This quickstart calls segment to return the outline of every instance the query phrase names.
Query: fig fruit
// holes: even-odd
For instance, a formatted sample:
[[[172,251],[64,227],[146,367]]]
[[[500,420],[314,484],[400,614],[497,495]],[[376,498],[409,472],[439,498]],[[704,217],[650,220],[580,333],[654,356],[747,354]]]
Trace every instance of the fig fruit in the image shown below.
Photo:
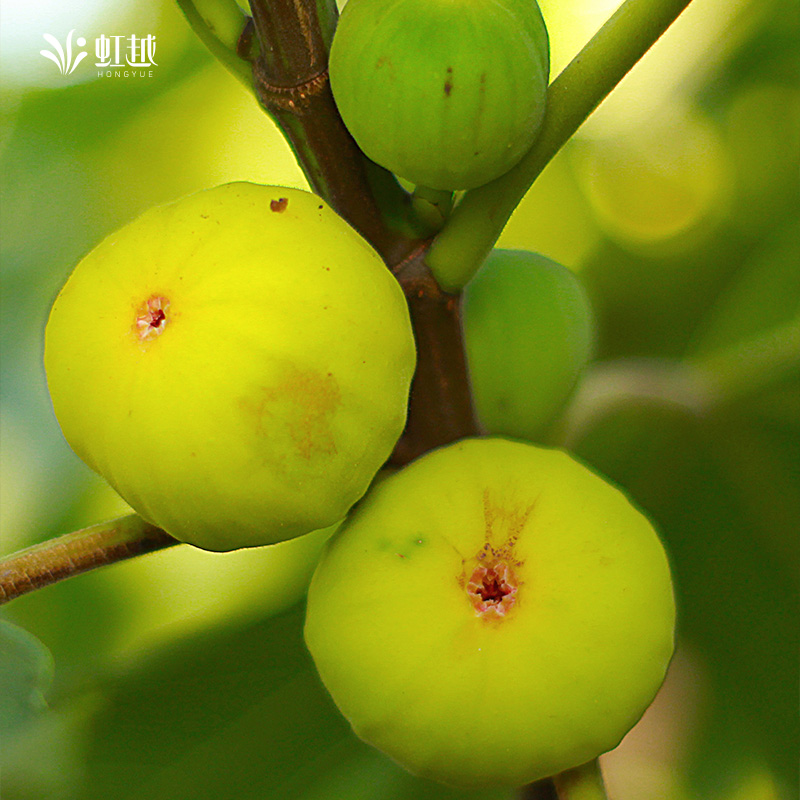
[[[542,255],[524,251],[494,250],[465,290],[463,314],[465,343],[476,411],[487,432],[535,440],[546,431],[566,402],[593,352],[594,332],[591,308],[584,290],[574,273]]]
[[[449,0],[348,0],[331,44],[330,69],[331,89],[344,122],[363,151],[377,163],[413,183],[440,190],[467,189],[487,183],[510,169],[531,146],[543,120],[549,72],[549,41],[543,18],[535,0],[472,0],[466,4]]]
[[[371,247],[318,197],[304,191],[233,182],[151,210],[105,240],[79,263],[53,305],[46,331],[45,364],[52,404],[67,441],[87,464],[106,479],[138,513],[177,538],[209,550],[227,550],[285,540],[336,523],[362,495],[390,453],[403,428],[416,352],[407,307],[400,287]]]
[[[305,639],[325,685],[357,734],[417,774],[450,784],[468,786],[521,785],[579,765],[614,747],[648,707],[662,682],[673,650],[674,604],[669,567],[662,545],[647,519],[619,491],[564,453],[504,439],[464,440],[428,454],[375,487],[328,544],[309,587]]]

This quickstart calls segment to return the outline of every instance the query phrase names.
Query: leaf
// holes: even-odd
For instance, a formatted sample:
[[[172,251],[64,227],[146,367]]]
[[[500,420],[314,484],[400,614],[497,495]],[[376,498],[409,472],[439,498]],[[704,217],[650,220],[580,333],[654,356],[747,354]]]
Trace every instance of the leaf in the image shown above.
[[[53,672],[52,658],[46,647],[34,636],[23,629],[5,620],[0,620],[0,734],[7,735],[41,713],[47,706],[45,694],[52,680]]]
[[[302,640],[303,607],[237,630],[226,629],[207,633],[169,647],[111,677],[100,690],[99,710],[90,723],[85,748],[84,781],[64,800],[208,800],[217,799],[368,800],[380,798],[450,800],[465,798],[510,798],[510,792],[466,792],[453,790],[415,778],[355,737],[322,686]]]

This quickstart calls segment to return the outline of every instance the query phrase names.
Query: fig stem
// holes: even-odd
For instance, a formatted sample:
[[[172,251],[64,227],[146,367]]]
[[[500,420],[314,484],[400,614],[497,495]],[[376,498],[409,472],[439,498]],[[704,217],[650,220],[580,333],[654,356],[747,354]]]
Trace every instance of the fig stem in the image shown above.
[[[478,435],[480,430],[473,405],[461,325],[461,296],[443,293],[425,263],[426,247],[422,246],[395,270],[395,276],[401,284],[407,300],[416,342],[418,359],[410,394],[407,423],[391,457],[391,464],[401,466],[430,450],[465,437]]]
[[[234,0],[177,0],[178,5],[193,31],[215,58],[252,93],[254,90],[251,64],[239,52],[239,40],[247,26],[249,19]]]
[[[22,595],[92,569],[143,554],[180,544],[178,540],[136,515],[130,515],[88,527],[27,548],[0,560],[0,605]]]
[[[691,0],[626,0],[548,88],[547,107],[542,129],[534,145],[515,167],[490,183],[467,192],[456,207],[432,245],[427,263],[445,291],[455,291],[466,285],[488,255],[514,210],[543,169],[593,111],[667,29],[687,6]]]
[[[552,778],[555,787],[558,800],[609,800],[606,790],[598,760],[596,759],[585,764],[558,774]]]
[[[679,407],[696,416],[704,416],[720,409],[740,403],[800,376],[800,314],[776,328],[704,355],[691,357],[683,361],[652,358],[631,358],[595,363],[585,374],[556,431],[554,444],[574,448],[596,420],[615,408],[629,402],[655,401]]]
[[[797,314],[786,323],[748,339],[706,355],[689,359],[688,366],[699,374],[711,386],[712,400],[717,405],[729,405],[748,398],[800,374],[800,314]]]

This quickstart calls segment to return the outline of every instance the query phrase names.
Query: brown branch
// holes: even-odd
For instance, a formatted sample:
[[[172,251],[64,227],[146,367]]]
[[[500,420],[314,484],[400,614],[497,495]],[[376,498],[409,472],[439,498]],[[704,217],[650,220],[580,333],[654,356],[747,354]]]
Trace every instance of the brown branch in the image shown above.
[[[391,176],[380,182],[381,203],[375,195],[376,184],[370,177],[378,168],[369,161],[359,148],[341,120],[330,89],[327,67],[328,47],[336,19],[335,4],[308,0],[251,0],[255,30],[260,42],[260,54],[254,63],[253,72],[256,93],[262,106],[271,115],[289,143],[313,190],[325,199],[372,244],[390,265],[399,262],[413,250],[418,242],[388,227],[384,213],[387,206],[397,209],[397,217],[405,216],[401,210],[411,205],[408,196]]]
[[[15,553],[0,561],[0,605],[22,595],[89,570],[146,553],[172,546],[180,543],[164,531],[146,522],[135,514],[96,525],[56,538]]]
[[[416,373],[412,384],[406,428],[392,455],[392,464],[403,465],[427,451],[464,437],[478,435],[480,431],[473,407],[461,323],[461,296],[446,293],[439,287],[425,263],[426,244],[396,268],[395,273],[406,295],[416,339],[418,358]]]

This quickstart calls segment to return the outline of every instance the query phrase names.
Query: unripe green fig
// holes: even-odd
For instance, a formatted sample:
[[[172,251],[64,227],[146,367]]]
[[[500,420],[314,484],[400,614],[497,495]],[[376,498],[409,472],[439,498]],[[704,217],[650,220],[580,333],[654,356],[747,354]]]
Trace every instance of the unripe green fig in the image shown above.
[[[535,0],[349,0],[338,23],[330,54],[331,87],[342,118],[361,149],[377,163],[413,183],[440,190],[467,189],[487,183],[510,169],[530,147],[538,134],[543,119],[549,72],[549,42],[543,18]]]
[[[277,542],[334,524],[358,500],[390,453],[404,426],[408,392],[415,361],[414,341],[403,292],[373,249],[317,196],[298,190],[233,182],[151,210],[109,237],[79,263],[54,303],[46,330],[45,365],[53,407],[67,441],[87,464],[106,479],[140,515],[182,540],[213,551]]]
[[[475,406],[479,418],[488,432],[528,439],[538,439],[559,414],[592,354],[594,342],[593,319],[588,299],[574,272],[535,252],[493,250],[465,291],[463,314],[465,343]]]
[[[616,489],[564,453],[504,439],[467,439],[426,455],[375,487],[329,543],[311,582],[304,636],[325,685],[357,734],[418,775],[461,786],[519,786],[582,764],[614,747],[639,718],[660,687],[673,651],[674,603],[669,567],[662,545],[647,519]]]

